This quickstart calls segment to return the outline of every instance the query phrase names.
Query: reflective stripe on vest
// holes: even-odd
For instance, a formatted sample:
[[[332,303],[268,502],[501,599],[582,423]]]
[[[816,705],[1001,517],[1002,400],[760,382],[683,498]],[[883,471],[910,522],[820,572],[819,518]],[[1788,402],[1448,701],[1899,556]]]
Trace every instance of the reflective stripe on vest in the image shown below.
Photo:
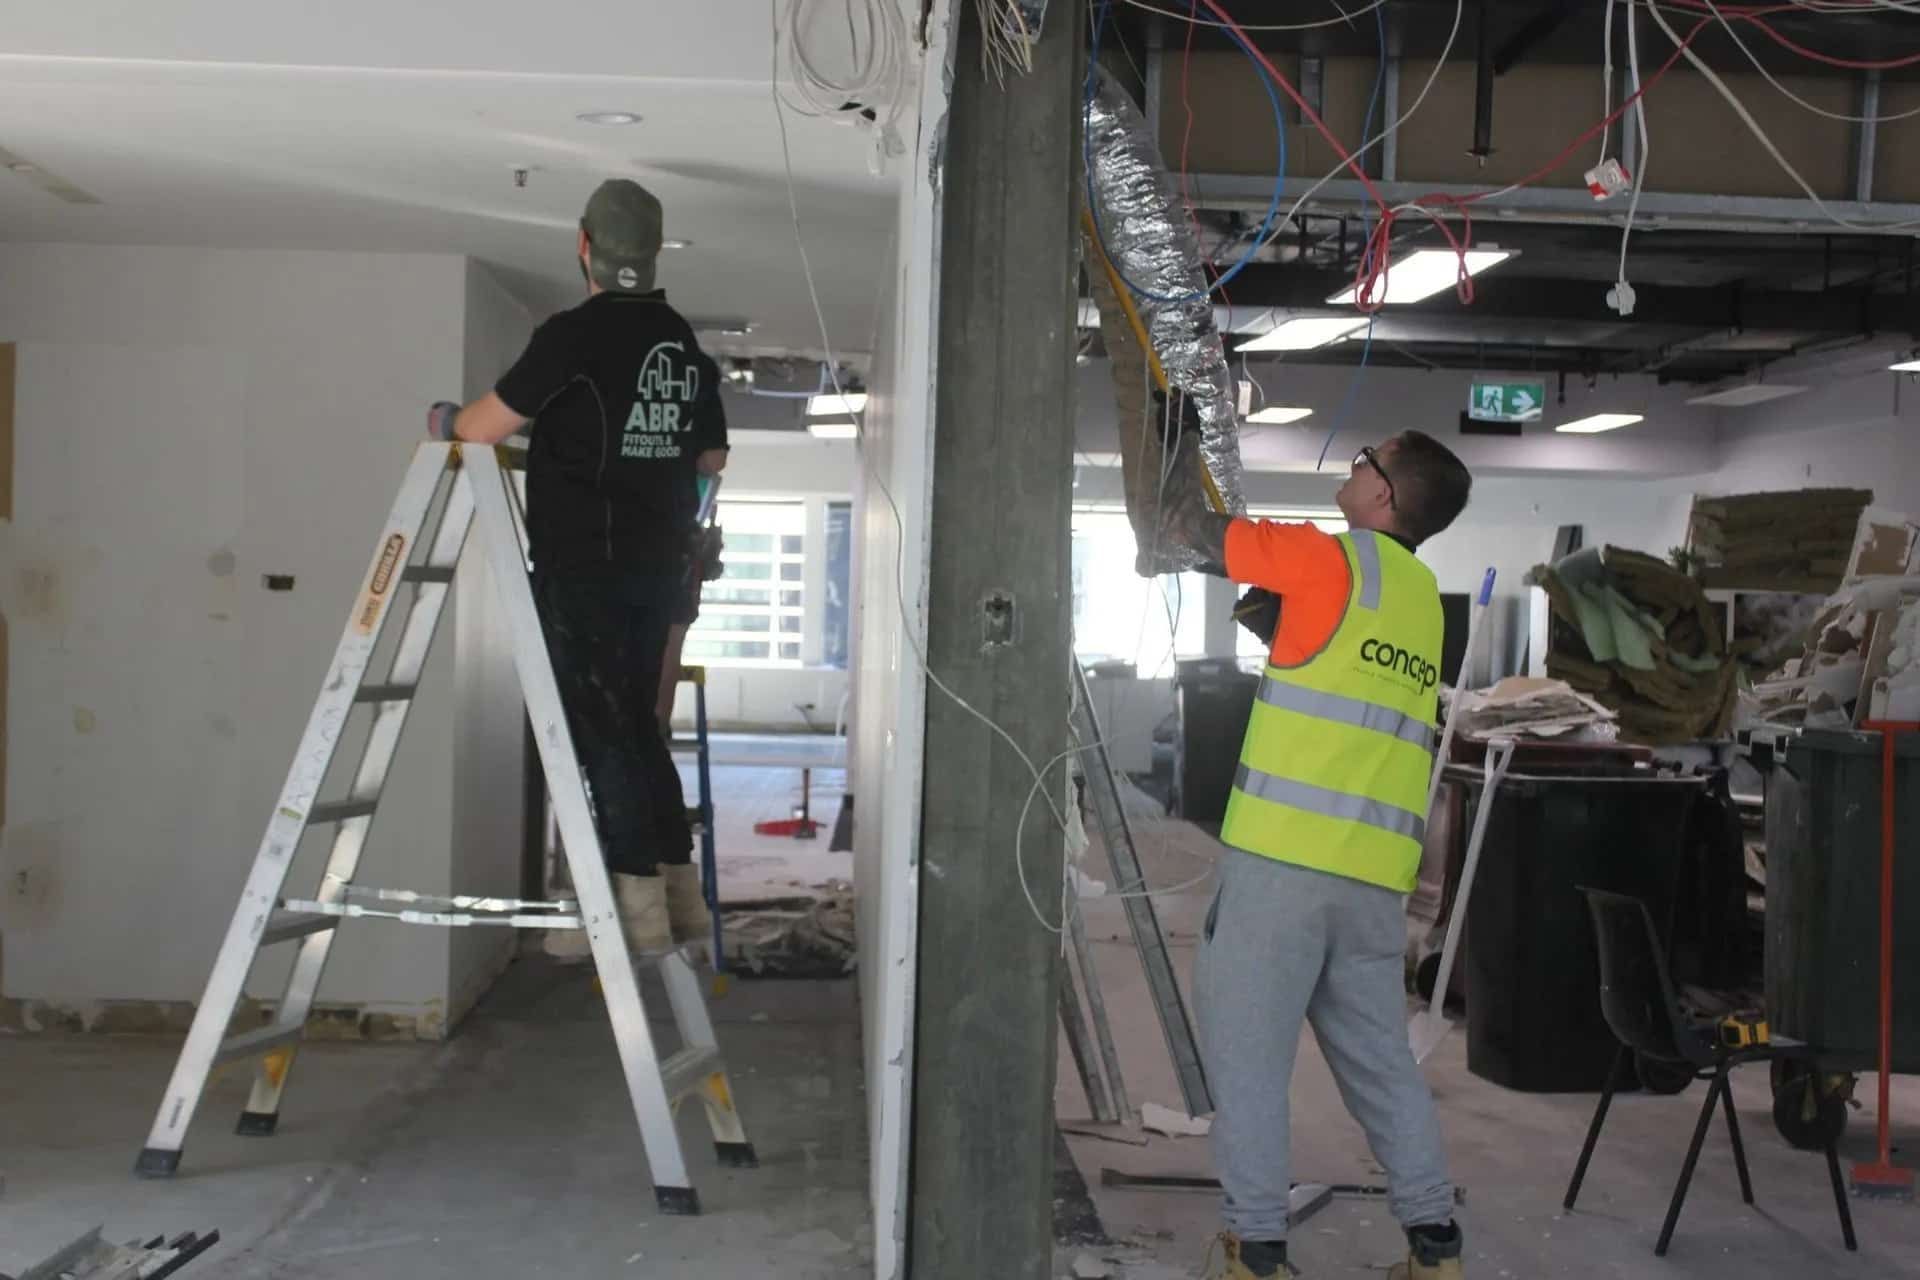
[[[1429,751],[1433,750],[1435,735],[1433,727],[1403,712],[1360,699],[1281,682],[1268,675],[1261,683],[1258,696],[1266,703],[1316,718],[1357,726],[1404,740]]]
[[[1224,842],[1256,854],[1407,892],[1417,877],[1431,770],[1442,628],[1439,594],[1432,573],[1399,543],[1369,531],[1338,535],[1351,574],[1346,610],[1322,650],[1289,668],[1270,663],[1253,708],[1221,834]]]
[[[1367,798],[1257,772],[1242,764],[1237,769],[1234,787],[1258,798],[1327,817],[1356,822],[1418,841],[1424,838],[1425,819],[1418,814]]]

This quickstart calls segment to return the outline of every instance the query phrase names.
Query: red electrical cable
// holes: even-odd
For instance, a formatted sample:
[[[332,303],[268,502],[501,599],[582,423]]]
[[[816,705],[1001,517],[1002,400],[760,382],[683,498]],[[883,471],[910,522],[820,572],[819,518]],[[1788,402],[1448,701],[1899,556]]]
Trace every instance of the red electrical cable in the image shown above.
[[[1760,7],[1738,7],[1719,5],[1710,8],[1700,0],[1667,0],[1672,6],[1710,15],[1717,9],[1720,16],[1730,19],[1737,19],[1757,28],[1780,47],[1819,64],[1850,70],[1888,70],[1920,65],[1920,53],[1884,60],[1858,60],[1842,58],[1805,47],[1780,32],[1764,19],[1777,14],[1803,12],[1797,5],[1775,5]],[[1869,2],[1854,6],[1864,11],[1879,7]]]

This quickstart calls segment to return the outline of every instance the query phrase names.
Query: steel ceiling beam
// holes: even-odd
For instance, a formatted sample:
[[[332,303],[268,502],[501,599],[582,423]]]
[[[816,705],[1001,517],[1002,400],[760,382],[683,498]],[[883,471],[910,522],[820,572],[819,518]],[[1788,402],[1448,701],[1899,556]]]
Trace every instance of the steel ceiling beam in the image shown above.
[[[1391,317],[1494,319],[1544,324],[1617,324],[1624,331],[1643,326],[1836,334],[1900,332],[1920,334],[1920,298],[1903,294],[1834,290],[1829,292],[1757,290],[1740,286],[1704,288],[1667,286],[1651,281],[1636,282],[1638,302],[1633,319],[1621,320],[1604,304],[1605,286],[1592,280],[1500,275],[1497,269],[1474,279],[1475,302],[1466,307],[1448,290],[1417,303],[1392,306],[1384,314]],[[1251,264],[1233,280],[1234,307],[1270,307],[1303,312],[1341,313],[1325,300],[1353,283],[1351,277],[1341,272],[1287,265]]]
[[[1731,231],[1822,232],[1835,228],[1818,206],[1802,198],[1721,195],[1643,191],[1635,226]],[[1619,225],[1625,210],[1595,202],[1585,188],[1550,188],[1526,187],[1501,195],[1497,203],[1474,209],[1476,238],[1496,241],[1503,220]],[[1861,227],[1845,229],[1852,235],[1882,234],[1911,238],[1920,233],[1920,204],[1872,201],[1827,200],[1825,209]],[[1271,176],[1196,173],[1190,176],[1197,189],[1204,191],[1206,208],[1260,212],[1266,208],[1272,193]],[[1485,196],[1498,188],[1474,184],[1400,182],[1376,182],[1374,186],[1390,205],[1437,195],[1458,198]],[[1334,179],[1321,186],[1304,211],[1332,216],[1372,207],[1367,190],[1353,179]]]

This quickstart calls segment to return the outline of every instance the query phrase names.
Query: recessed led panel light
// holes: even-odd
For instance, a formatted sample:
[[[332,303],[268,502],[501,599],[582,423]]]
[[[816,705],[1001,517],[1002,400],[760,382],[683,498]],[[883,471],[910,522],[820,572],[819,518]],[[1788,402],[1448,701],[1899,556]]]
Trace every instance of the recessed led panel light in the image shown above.
[[[668,250],[683,250],[693,247],[693,242],[682,239],[667,238],[662,241],[662,248]]]
[[[1556,426],[1555,431],[1562,433],[1591,434],[1609,431],[1638,423],[1644,420],[1644,415],[1625,413],[1600,413]]]
[[[640,123],[643,119],[640,114],[630,111],[608,110],[606,111],[590,111],[577,114],[576,119],[583,123],[601,126],[626,126]]]
[[[1268,406],[1246,417],[1246,423],[1250,425],[1282,425],[1298,421],[1311,415],[1311,408],[1281,406]]]
[[[1890,371],[1910,373],[1920,373],[1920,358],[1896,363],[1888,366]]]
[[[828,394],[817,394],[808,398],[806,415],[811,418],[843,417],[863,412],[868,398],[866,392],[849,392],[844,395]]]
[[[836,421],[810,421],[807,428],[810,434],[819,439],[832,440],[843,440],[856,439],[858,435],[858,426],[851,420],[840,420]]]
[[[1808,387],[1786,384],[1748,384],[1690,398],[1687,403],[1697,405],[1707,405],[1721,407],[1744,407],[1794,395],[1806,391]]]
[[[1425,249],[1392,261],[1386,275],[1384,296],[1376,295],[1376,300],[1388,305],[1398,305],[1416,302],[1455,286],[1460,275],[1460,256],[1452,250]],[[1469,250],[1464,254],[1466,275],[1475,276],[1512,257],[1511,251],[1490,250]],[[1331,305],[1350,305],[1356,300],[1356,288],[1350,287],[1327,299]]]
[[[1244,352],[1307,350],[1327,345],[1366,327],[1368,319],[1349,315],[1329,317],[1296,317],[1277,324],[1265,333],[1241,344],[1237,350]]]

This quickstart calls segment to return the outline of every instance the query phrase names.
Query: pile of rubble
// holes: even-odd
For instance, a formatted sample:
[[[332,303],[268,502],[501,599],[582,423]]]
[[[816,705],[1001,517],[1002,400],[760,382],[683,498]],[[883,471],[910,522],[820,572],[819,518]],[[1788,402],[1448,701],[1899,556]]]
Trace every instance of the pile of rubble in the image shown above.
[[[1608,545],[1578,552],[1550,566],[1537,567],[1528,579],[1546,591],[1553,619],[1546,674],[1593,698],[1616,714],[1620,738],[1628,742],[1662,745],[1726,736],[1731,726],[1739,666],[1726,641],[1724,616],[1709,602],[1699,581],[1656,557]]]
[[[1844,582],[1816,614],[1803,649],[1741,697],[1740,724],[1852,729],[1870,720],[1920,720],[1920,519],[1869,508],[1860,518]]]
[[[1834,591],[1844,578],[1859,518],[1874,496],[1870,491],[1849,489],[1808,489],[1793,491],[1720,496],[1695,495],[1691,512],[1687,550],[1705,587],[1824,594]]]

